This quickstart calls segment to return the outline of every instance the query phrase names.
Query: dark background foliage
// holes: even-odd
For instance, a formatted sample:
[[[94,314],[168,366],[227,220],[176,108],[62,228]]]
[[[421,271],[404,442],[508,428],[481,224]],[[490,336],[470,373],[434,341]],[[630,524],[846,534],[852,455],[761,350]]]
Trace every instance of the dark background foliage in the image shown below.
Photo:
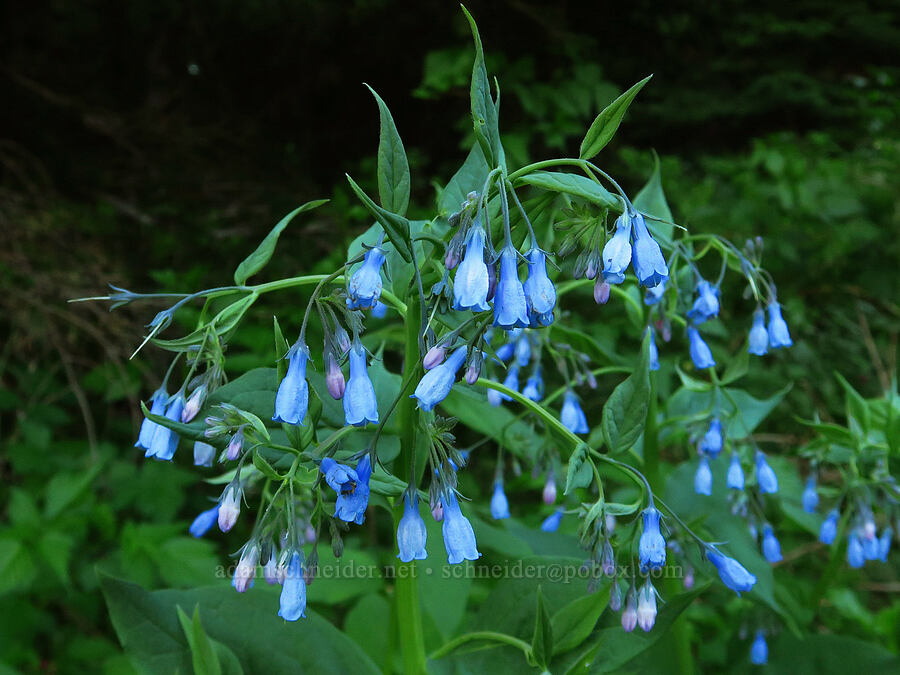
[[[5,522],[0,540],[0,593],[6,610],[0,618],[0,659],[29,671],[80,672],[101,662],[112,672],[123,666],[94,580],[94,564],[149,585],[193,584],[224,553],[224,546],[184,538],[184,519],[205,503],[188,468],[144,464],[130,448],[139,421],[137,400],[155,387],[164,361],[151,351],[127,361],[150,311],[65,304],[68,298],[99,294],[107,282],[139,290],[182,290],[221,283],[247,251],[284,213],[306,200],[334,194],[333,204],[285,234],[268,274],[314,270],[340,259],[347,241],[369,224],[345,186],[344,171],[372,186],[378,120],[365,81],[389,103],[411,157],[416,216],[430,216],[434,183],[443,184],[461,161],[470,140],[467,103],[471,50],[467,27],[456,3],[369,1],[71,2],[7,2],[0,11],[0,270],[0,498]],[[804,438],[792,415],[832,417],[843,406],[832,372],[837,367],[864,395],[877,396],[896,371],[900,152],[900,27],[896,2],[636,2],[615,4],[505,0],[471,3],[502,91],[501,130],[514,163],[556,154],[572,155],[593,115],[622,89],[653,72],[601,161],[631,192],[641,187],[652,165],[651,147],[660,153],[667,195],[679,222],[737,240],[761,234],[797,346],[760,379],[765,385],[797,384],[765,430],[795,444]],[[289,296],[251,317],[231,368],[270,362],[268,317],[276,310],[285,323],[300,313]],[[748,324],[750,307],[730,288],[722,316],[736,326]]]

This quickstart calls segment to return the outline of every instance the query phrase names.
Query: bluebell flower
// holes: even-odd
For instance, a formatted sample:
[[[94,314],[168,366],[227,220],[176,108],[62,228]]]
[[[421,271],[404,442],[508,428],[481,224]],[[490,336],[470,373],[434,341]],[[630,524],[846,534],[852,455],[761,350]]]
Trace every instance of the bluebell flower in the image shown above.
[[[559,527],[564,512],[562,508],[559,508],[544,520],[541,525],[541,530],[545,532],[555,532]]]
[[[744,475],[739,456],[736,452],[732,452],[731,459],[727,475],[726,483],[728,488],[740,490],[744,490]]]
[[[707,457],[701,455],[694,479],[694,488],[696,493],[702,495],[711,496],[712,492],[712,482],[713,478],[708,459]]]
[[[709,428],[701,440],[699,446],[699,451],[714,459],[718,456],[722,449],[723,445],[722,427],[720,419],[715,416],[710,422]]]
[[[145,454],[145,457],[155,457],[156,459],[168,461],[172,459],[179,441],[179,435],[171,429],[158,424],[150,445]],[[178,392],[169,402],[165,412],[165,417],[174,422],[180,422],[181,416],[185,403],[185,398],[183,392]]]
[[[581,407],[577,396],[572,390],[568,390],[565,395],[561,413],[561,420],[563,424],[568,430],[574,434],[586,434],[590,431],[585,414]]]
[[[145,450],[149,450],[155,433],[159,425],[145,417],[141,425],[138,439],[134,446]],[[164,414],[169,396],[165,389],[159,388],[152,396],[150,400],[150,412],[155,415],[162,415]]]
[[[490,405],[494,407],[497,407],[501,405],[503,401],[504,395],[499,392],[498,390],[489,388],[487,391],[487,399]]]
[[[687,312],[687,317],[696,324],[702,323],[714,317],[718,316],[719,311],[718,288],[713,286],[707,280],[701,280],[696,287],[696,291],[698,295],[694,302],[692,308]]]
[[[766,494],[773,494],[778,492],[778,480],[776,475],[768,463],[765,454],[758,450],[755,457],[757,480],[760,492]]]
[[[216,448],[209,444],[199,440],[196,440],[193,447],[194,453],[194,465],[196,466],[211,467],[216,452]]]
[[[384,251],[377,246],[366,251],[363,264],[352,274],[348,283],[348,291],[347,306],[351,309],[366,309],[371,308],[379,301],[383,284],[380,271],[385,259]]]
[[[819,499],[816,487],[816,480],[815,475],[810,475],[807,479],[802,497],[802,505],[805,512],[814,513],[818,504]]]
[[[708,346],[702,338],[698,330],[693,326],[688,326],[689,346],[689,350],[691,358],[695,366],[699,370],[714,367],[716,363]]]
[[[540,401],[542,396],[543,384],[540,368],[538,368],[534,371],[533,375],[528,378],[522,393],[528,399],[536,402]]]
[[[872,537],[865,534],[861,537],[865,560],[877,560],[879,556],[879,540],[873,533]]]
[[[616,232],[606,243],[602,252],[603,262],[603,277],[606,282],[612,284],[620,284],[624,282],[626,270],[632,259],[632,249],[630,241],[630,218],[624,213],[616,219]]]
[[[819,541],[826,545],[831,545],[835,540],[837,532],[837,523],[839,516],[839,512],[835,509],[830,511],[820,528]]]
[[[368,453],[359,461],[355,470],[349,466],[337,463],[334,459],[327,457],[322,460],[319,469],[324,474],[326,482],[337,494],[335,517],[347,522],[363,523],[369,496],[369,481],[372,470]]]
[[[888,555],[890,550],[893,533],[891,527],[886,527],[883,531],[879,539],[878,559],[886,564]]]
[[[857,533],[853,531],[848,538],[847,557],[847,563],[853,568],[859,568],[863,566],[865,562],[865,556],[862,543]]]
[[[524,367],[528,366],[531,359],[531,352],[532,354],[530,340],[527,334],[523,333],[515,342],[515,357],[517,365]]]
[[[641,571],[664,567],[666,559],[666,542],[660,531],[660,513],[655,507],[651,506],[643,511],[643,530],[639,542],[639,556]]]
[[[189,527],[189,531],[192,536],[196,538],[202,537],[217,523],[220,505],[216,504],[214,507],[201,513],[197,516]]]
[[[409,491],[404,496],[405,503],[404,514],[399,523],[397,533],[397,540],[399,553],[397,557],[403,562],[409,562],[413,560],[423,560],[427,558],[426,546],[427,532],[425,523],[419,512],[418,505],[418,495],[414,493],[411,500]]]
[[[513,357],[518,343],[511,341],[505,343],[496,349],[495,353],[498,359],[499,359],[503,362],[509,361]]]
[[[644,305],[651,306],[657,304],[663,299],[666,288],[666,282],[663,282],[655,286],[647,289],[644,296]]]
[[[377,424],[379,420],[377,406],[377,401],[374,388],[367,371],[367,359],[365,351],[359,339],[355,337],[349,353],[349,377],[344,393],[343,402],[346,424],[356,426],[363,426],[367,423]]]
[[[530,325],[524,287],[518,276],[517,263],[517,251],[508,243],[500,254],[500,277],[498,282],[494,299],[494,320],[493,325],[506,328],[523,327]]]
[[[749,335],[749,342],[748,353],[761,356],[767,354],[769,339],[769,335],[765,325],[765,317],[763,309],[758,306],[753,315],[753,323]]]
[[[774,534],[772,527],[767,523],[763,528],[763,534],[762,549],[765,559],[770,563],[776,563],[782,560],[780,544]]]
[[[629,633],[633,631],[637,624],[637,617],[636,596],[633,585],[629,590],[626,597],[626,605],[621,617],[621,624],[624,631]]]
[[[738,593],[750,591],[758,579],[736,560],[722,554],[712,546],[708,546],[706,556],[715,566],[723,583],[729,588]]]
[[[519,369],[517,365],[511,365],[508,370],[507,375],[503,382],[504,386],[513,391],[519,392]],[[507,395],[500,392],[500,399],[509,401],[512,398]]]
[[[448,489],[443,496],[443,517],[442,531],[445,547],[448,557],[448,563],[456,564],[466,560],[475,560],[482,556],[477,549],[474,531],[469,521],[461,512],[455,493]]]
[[[641,214],[637,213],[632,216],[633,240],[633,265],[640,284],[646,287],[653,287],[667,281],[669,273],[659,245],[652,237]]]
[[[492,517],[496,520],[510,518],[510,514],[508,500],[503,488],[503,482],[498,480],[494,484],[494,489],[490,504],[490,509]]]
[[[556,290],[546,271],[546,256],[540,249],[533,247],[525,255],[528,267],[528,275],[524,285],[527,309],[531,324],[547,325],[541,317],[552,316],[556,301]]]
[[[656,592],[649,578],[648,578],[638,594],[637,622],[644,632],[649,632],[655,623],[657,613]]]
[[[771,301],[768,306],[768,311],[769,317],[768,328],[769,346],[773,348],[789,347],[793,344],[790,335],[787,324],[782,317],[781,308],[777,301]]]
[[[649,362],[649,370],[653,371],[661,369],[658,356],[658,349],[655,340],[655,332],[652,328],[648,328],[649,336],[649,346],[648,350]]]
[[[300,552],[294,550],[288,564],[280,597],[278,616],[288,621],[295,621],[305,616],[306,600],[307,602],[306,582],[304,577],[303,560]]]
[[[307,346],[298,342],[294,344],[287,354],[289,361],[288,369],[280,384],[276,395],[274,421],[296,425],[302,425],[307,412],[309,400],[309,390],[306,375],[307,362],[309,357],[309,350]]]
[[[455,276],[453,289],[454,297],[454,309],[461,310],[485,311],[489,309],[487,301],[489,286],[489,275],[487,266],[484,260],[485,234],[483,227],[476,222],[466,235],[466,248],[463,260],[457,268]]]
[[[751,662],[755,665],[763,665],[767,664],[768,654],[767,644],[762,630],[758,630],[755,635],[755,638],[751,646],[750,657]]]
[[[388,309],[387,305],[383,301],[378,300],[371,308],[371,316],[374,318],[381,319],[385,317]]]
[[[417,399],[418,408],[428,411],[441,402],[448,396],[456,378],[456,374],[465,361],[467,353],[467,346],[461,346],[454,351],[443,363],[425,372],[411,397]]]

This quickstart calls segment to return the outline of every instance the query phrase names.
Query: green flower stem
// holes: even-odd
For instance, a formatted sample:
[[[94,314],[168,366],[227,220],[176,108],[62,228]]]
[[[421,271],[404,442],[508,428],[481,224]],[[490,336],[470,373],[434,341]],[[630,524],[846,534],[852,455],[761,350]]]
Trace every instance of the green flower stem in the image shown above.
[[[643,453],[644,465],[644,473],[652,489],[658,493],[662,493],[662,485],[660,484],[658,434],[657,421],[657,405],[656,374],[651,371],[650,376],[649,402],[644,431]]]
[[[586,287],[595,285],[595,280],[587,279],[578,279],[562,283],[557,286],[557,298],[580,287]],[[617,295],[630,304],[639,314],[643,316],[643,309],[639,301],[637,300],[618,285],[610,285],[611,293]]]
[[[435,660],[447,655],[460,646],[468,642],[476,640],[484,640],[513,646],[523,651],[527,656],[531,651],[531,645],[523,640],[503,633],[488,631],[478,631],[464,634],[459,636],[448,642],[431,654],[429,658]]]

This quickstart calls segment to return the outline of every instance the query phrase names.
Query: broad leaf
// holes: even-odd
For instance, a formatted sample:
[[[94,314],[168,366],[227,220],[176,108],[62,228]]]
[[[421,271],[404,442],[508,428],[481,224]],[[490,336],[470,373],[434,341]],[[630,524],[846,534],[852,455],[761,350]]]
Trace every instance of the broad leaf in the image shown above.
[[[621,198],[609,192],[598,183],[584,176],[572,173],[541,171],[535,171],[519,178],[517,182],[528,184],[547,190],[563,193],[570,194],[602,207],[621,211],[623,207]]]
[[[499,134],[497,105],[491,96],[490,83],[486,67],[481,39],[475,20],[464,6],[463,11],[471,27],[475,48],[475,54],[470,89],[471,108],[475,137],[491,167],[505,167],[505,158]]]
[[[665,196],[662,185],[659,157],[654,153],[654,169],[650,178],[634,199],[634,205],[640,212],[649,217],[647,224],[652,233],[664,246],[671,247],[673,239],[673,217]]]
[[[352,189],[370,213],[384,229],[387,236],[394,245],[400,256],[407,262],[412,262],[412,255],[410,245],[410,230],[409,221],[404,217],[379,206],[362,190],[350,176],[346,174],[347,179]]]
[[[633,99],[645,84],[651,79],[652,74],[634,85],[611,103],[595,118],[582,142],[580,149],[580,159],[590,159],[597,155],[608,143],[612,139]]]
[[[640,359],[633,373],[615,388],[603,408],[602,421],[602,433],[609,452],[614,454],[626,451],[631,448],[641,435],[646,419],[650,397],[649,360],[649,335],[644,337]]]
[[[380,115],[380,135],[378,151],[378,187],[381,204],[386,209],[401,216],[405,215],[409,203],[410,191],[410,175],[409,166],[405,150],[392,116],[386,104],[370,85],[366,84],[378,103]]]

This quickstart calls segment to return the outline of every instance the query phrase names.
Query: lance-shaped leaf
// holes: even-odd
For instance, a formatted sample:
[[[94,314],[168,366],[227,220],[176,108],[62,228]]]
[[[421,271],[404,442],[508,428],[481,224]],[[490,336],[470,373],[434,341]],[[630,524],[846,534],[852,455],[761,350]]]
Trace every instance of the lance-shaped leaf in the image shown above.
[[[379,196],[382,206],[389,211],[404,216],[408,207],[410,194],[410,172],[406,153],[391,113],[383,100],[372,87],[366,84],[378,104],[380,115],[380,134],[378,152],[378,167],[377,171]]]
[[[552,656],[554,638],[551,618],[543,600],[542,587],[538,585],[537,592],[535,626],[531,646],[530,661],[546,670]]]
[[[580,150],[580,159],[590,159],[597,155],[613,137],[621,122],[630,104],[636,95],[652,76],[652,74],[637,83],[607,106],[595,119],[582,142]]]
[[[463,5],[463,11],[471,26],[475,48],[475,57],[470,88],[471,107],[475,137],[491,167],[501,166],[505,168],[505,158],[500,139],[498,121],[498,106],[491,96],[490,83],[486,67],[481,39],[475,20]]]
[[[643,341],[640,359],[633,373],[616,387],[603,408],[601,428],[605,442],[611,454],[625,451],[632,447],[642,433],[648,411],[650,392],[649,365],[649,334]]]
[[[406,262],[412,262],[412,257],[410,241],[410,228],[409,221],[403,216],[392,212],[376,204],[357,184],[349,175],[345,174],[351,187],[366,208],[384,229],[386,234],[395,247],[397,251]]]
[[[662,185],[659,158],[654,151],[654,169],[650,178],[634,199],[634,206],[642,213],[649,218],[648,226],[654,237],[667,247],[671,246],[673,234],[673,217],[665,196]]]

